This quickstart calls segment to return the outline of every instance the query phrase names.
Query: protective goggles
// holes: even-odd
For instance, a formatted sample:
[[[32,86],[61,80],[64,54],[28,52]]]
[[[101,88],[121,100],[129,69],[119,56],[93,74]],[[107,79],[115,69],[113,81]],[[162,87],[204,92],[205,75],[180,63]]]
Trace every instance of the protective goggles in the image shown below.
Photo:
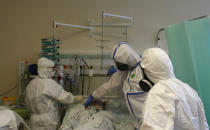
[[[59,69],[55,66],[51,67],[47,67],[53,70],[57,70]]]

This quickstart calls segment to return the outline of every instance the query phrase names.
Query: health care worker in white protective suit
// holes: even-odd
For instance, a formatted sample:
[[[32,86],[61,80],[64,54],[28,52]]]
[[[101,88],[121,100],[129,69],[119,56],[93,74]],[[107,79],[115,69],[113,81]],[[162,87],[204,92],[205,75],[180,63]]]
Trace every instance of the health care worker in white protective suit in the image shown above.
[[[137,128],[139,128],[142,120],[142,109],[144,102],[146,94],[139,86],[139,80],[142,79],[142,73],[140,65],[140,56],[125,42],[119,42],[114,48],[113,55],[113,59],[119,71],[118,71],[112,75],[111,79],[107,82],[103,84],[99,88],[95,90],[85,103],[84,105],[85,107],[89,106],[94,99],[99,99],[105,96],[107,93],[115,91],[117,92],[119,96],[123,94],[124,93],[125,100],[127,104],[127,106],[131,114],[135,117],[136,121],[135,126]]]
[[[82,97],[78,96],[74,96],[69,92],[64,91],[64,89],[57,83],[53,80],[52,79],[55,73],[55,63],[52,61],[48,59],[43,57],[38,60],[38,76],[30,82],[26,89],[26,102],[29,108],[31,109],[32,113],[30,120],[30,125],[32,129],[33,130],[55,130],[58,128],[60,119],[59,120],[58,102],[65,104],[68,104],[82,101]]]
[[[190,87],[188,85],[177,79],[175,77],[172,64],[166,52],[165,52],[159,48],[153,48],[145,50],[142,56],[141,63],[140,65],[139,61],[140,61],[139,57],[134,50],[129,47],[126,43],[119,43],[115,48],[113,57],[116,62],[120,62],[129,66],[129,71],[119,71],[113,75],[111,79],[96,90],[93,93],[86,102],[85,107],[89,103],[90,105],[91,99],[103,97],[106,93],[116,87],[123,87],[123,90],[127,105],[130,112],[136,119],[135,129],[146,130],[208,130],[209,128],[205,116],[204,108],[201,100],[195,91]]]

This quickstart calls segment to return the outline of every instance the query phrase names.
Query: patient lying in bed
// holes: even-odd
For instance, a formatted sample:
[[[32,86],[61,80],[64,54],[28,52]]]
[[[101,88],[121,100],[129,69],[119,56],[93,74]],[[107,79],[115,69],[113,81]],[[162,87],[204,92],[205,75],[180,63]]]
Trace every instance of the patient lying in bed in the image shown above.
[[[60,128],[60,130],[126,130],[133,129],[132,119],[129,114],[122,111],[121,106],[111,106],[112,103],[117,105],[117,103],[110,102],[106,103],[106,102],[95,101],[92,105],[92,106],[87,109],[86,110],[82,104],[76,104],[69,106],[67,110],[62,124]],[[112,109],[116,107],[118,108],[116,109]]]

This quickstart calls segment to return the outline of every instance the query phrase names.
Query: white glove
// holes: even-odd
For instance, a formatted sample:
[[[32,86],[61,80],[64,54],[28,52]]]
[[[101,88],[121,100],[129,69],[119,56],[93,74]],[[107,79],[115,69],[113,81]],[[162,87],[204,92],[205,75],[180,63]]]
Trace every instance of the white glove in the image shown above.
[[[83,99],[82,96],[74,96],[74,103],[83,103]]]

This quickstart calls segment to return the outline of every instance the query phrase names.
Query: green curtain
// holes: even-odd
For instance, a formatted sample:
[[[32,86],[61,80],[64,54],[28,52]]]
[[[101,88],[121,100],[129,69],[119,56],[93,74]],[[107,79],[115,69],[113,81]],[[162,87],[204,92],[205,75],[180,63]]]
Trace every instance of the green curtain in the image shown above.
[[[169,53],[171,59],[174,67],[174,71],[177,78],[187,83],[193,88],[197,91],[203,102],[205,110],[208,123],[210,126],[210,19],[208,18],[201,18],[203,19],[199,19],[191,21],[185,21],[178,24],[172,25],[169,26],[165,28],[165,32],[167,43],[168,43]]]

